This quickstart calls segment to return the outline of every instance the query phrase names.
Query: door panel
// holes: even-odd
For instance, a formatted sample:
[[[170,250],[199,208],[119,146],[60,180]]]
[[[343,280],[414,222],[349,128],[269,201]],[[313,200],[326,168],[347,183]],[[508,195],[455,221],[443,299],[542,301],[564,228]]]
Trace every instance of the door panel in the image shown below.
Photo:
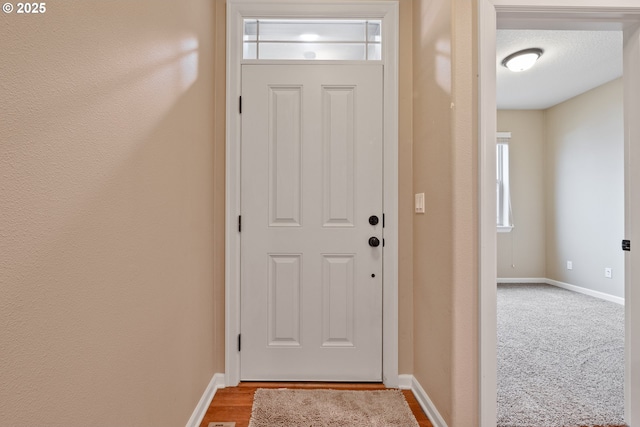
[[[354,226],[355,205],[354,190],[355,171],[353,167],[354,152],[355,148],[354,86],[346,87],[322,87],[323,129],[323,140],[324,178],[323,193],[324,227]]]
[[[383,87],[381,65],[244,65],[242,71],[242,146],[241,199],[242,221],[241,244],[241,379],[246,380],[303,380],[380,381],[382,373],[382,244],[376,247],[369,246],[369,238],[375,236],[382,242],[382,221],[372,226],[368,220],[372,214],[382,218]]]
[[[301,127],[301,119],[302,87],[285,87],[272,87],[269,91],[269,136],[268,140],[269,152],[268,163],[269,177],[269,201],[270,225],[274,227],[279,226],[300,226],[300,219],[302,199],[301,170],[301,146],[302,142]]]

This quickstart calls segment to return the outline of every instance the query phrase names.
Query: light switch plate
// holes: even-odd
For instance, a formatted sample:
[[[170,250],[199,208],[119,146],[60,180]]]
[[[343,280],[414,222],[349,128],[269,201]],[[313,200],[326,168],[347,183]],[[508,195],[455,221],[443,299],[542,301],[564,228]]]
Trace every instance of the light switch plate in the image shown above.
[[[425,194],[423,193],[417,193],[419,194],[415,194],[415,213],[425,213]]]

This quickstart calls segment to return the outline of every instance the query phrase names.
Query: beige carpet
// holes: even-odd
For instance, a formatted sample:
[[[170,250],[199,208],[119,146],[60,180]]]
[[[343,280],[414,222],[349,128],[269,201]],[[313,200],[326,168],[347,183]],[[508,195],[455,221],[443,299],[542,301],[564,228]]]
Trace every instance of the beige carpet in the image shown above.
[[[283,389],[258,389],[255,393],[249,427],[357,427],[395,427],[419,427],[401,391],[396,389],[363,391],[335,390]]]
[[[499,284],[497,296],[497,326],[498,336],[497,359],[497,426],[502,427],[528,427],[613,426],[624,425],[624,322],[624,306],[546,284]],[[640,426],[640,422],[635,420],[634,425]]]

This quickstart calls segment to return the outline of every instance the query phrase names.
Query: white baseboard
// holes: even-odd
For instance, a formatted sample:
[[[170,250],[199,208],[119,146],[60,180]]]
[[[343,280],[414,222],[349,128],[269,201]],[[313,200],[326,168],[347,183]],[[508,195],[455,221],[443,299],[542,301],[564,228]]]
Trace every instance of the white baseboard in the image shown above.
[[[506,284],[514,284],[521,283],[525,284],[532,283],[542,283],[558,287],[575,292],[587,295],[604,300],[622,305],[625,305],[625,299],[620,297],[615,296],[601,292],[578,286],[546,278],[498,278],[496,282]]]
[[[433,425],[435,427],[447,427],[446,423],[425,391],[413,375],[399,375],[399,389],[410,389],[413,393],[421,407]]]
[[[557,281],[551,279],[547,279],[547,283],[551,285],[555,286],[572,291],[580,293],[618,304],[622,305],[626,304],[624,298],[617,297],[612,295],[573,285]]]
[[[406,374],[402,374],[398,376],[399,384],[399,388],[401,389],[410,390],[412,386],[413,376],[414,375]]]
[[[206,413],[217,390],[225,387],[225,375],[221,373],[215,373],[212,378],[186,425],[186,427],[199,427],[200,424]]]
[[[520,283],[527,284],[532,284],[537,283],[548,284],[548,279],[544,278],[498,278],[497,281],[498,283],[507,284],[516,284]]]

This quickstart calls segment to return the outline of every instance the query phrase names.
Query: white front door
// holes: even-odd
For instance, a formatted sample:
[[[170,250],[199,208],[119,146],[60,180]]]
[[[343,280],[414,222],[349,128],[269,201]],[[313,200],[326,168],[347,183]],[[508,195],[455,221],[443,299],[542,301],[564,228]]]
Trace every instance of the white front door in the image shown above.
[[[383,168],[383,65],[242,65],[241,231],[241,380],[382,381],[382,344]]]

